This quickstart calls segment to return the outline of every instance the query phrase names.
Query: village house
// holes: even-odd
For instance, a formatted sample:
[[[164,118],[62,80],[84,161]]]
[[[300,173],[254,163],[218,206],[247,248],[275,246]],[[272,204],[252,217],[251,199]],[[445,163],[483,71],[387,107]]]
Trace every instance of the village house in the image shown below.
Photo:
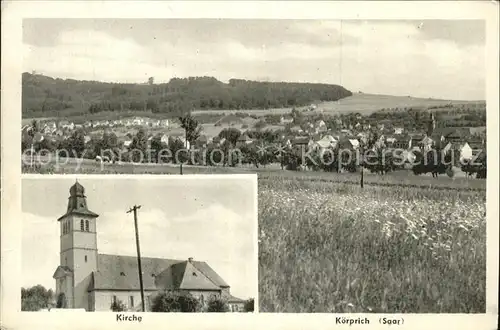
[[[239,147],[240,147],[251,144],[254,141],[245,133],[244,133],[237,139],[236,146]]]
[[[421,141],[423,140],[424,136],[419,134],[411,134],[410,137],[409,149],[418,148],[420,149],[421,147]]]
[[[460,127],[456,128],[452,127],[447,127],[445,128],[438,128],[434,129],[432,135],[431,135],[434,140],[439,140],[454,143],[464,143],[471,135],[470,128]]]
[[[167,134],[163,134],[160,139],[161,143],[167,145],[168,147],[169,141],[169,136]]]
[[[348,129],[341,129],[341,130],[340,132],[345,135],[352,135],[352,131]]]
[[[471,148],[473,157],[475,157],[482,151],[486,149],[486,145],[484,140],[482,141],[474,139],[472,139],[471,141],[470,139],[469,145]]]
[[[404,130],[404,128],[402,127],[394,127],[393,130],[395,135],[399,135],[403,134]]]
[[[62,128],[66,125],[69,125],[69,121],[67,120],[60,120],[57,125],[59,127],[57,128]]]
[[[290,148],[292,147],[292,143],[293,137],[289,136],[282,135],[280,138],[280,145],[284,148]]]
[[[184,148],[188,150],[191,149],[191,145],[189,141],[187,141],[185,137],[181,135],[182,136],[174,136],[173,139],[177,141],[180,141],[184,147]]]
[[[137,126],[143,126],[145,122],[143,118],[137,117],[136,117],[132,120],[131,124]]]
[[[280,119],[280,124],[282,125],[286,125],[292,123],[293,123],[293,118],[285,118],[283,115]]]
[[[196,142],[196,147],[200,148],[204,148],[208,146],[212,141],[213,140],[212,138],[207,136],[208,135],[200,135]]]
[[[337,144],[337,140],[330,135],[325,135],[324,137],[319,140],[316,141],[313,146],[314,149],[319,152],[320,156],[324,156],[323,155],[327,149],[331,149],[335,148]]]
[[[316,133],[322,133],[327,131],[328,129],[325,122],[322,120],[317,120],[314,126]]]
[[[419,144],[422,149],[422,150],[426,151],[430,150],[435,144],[437,142],[430,137],[426,136],[419,142]]]
[[[140,311],[142,307],[140,292],[137,257],[133,256],[102,254],[98,252],[97,239],[98,230],[97,225],[99,215],[88,208],[84,187],[77,182],[71,187],[66,211],[58,220],[60,227],[60,264],[52,275],[56,282],[56,297],[61,302],[62,308],[77,309],[84,309],[88,311],[110,311],[112,303],[120,300],[125,304],[127,311]],[[197,298],[203,307],[212,296],[227,299],[231,311],[243,311],[244,301],[231,295],[230,287],[208,263],[190,258],[183,260],[142,257],[143,284],[145,300],[145,311],[151,311],[152,299],[158,292],[167,291],[186,292]]]
[[[293,148],[298,148],[298,149],[303,148],[307,149],[306,150],[311,147],[314,143],[312,139],[310,137],[306,136],[300,136],[294,138],[291,143]]]
[[[296,125],[290,128],[290,131],[295,134],[299,134],[304,132],[302,128],[300,126]]]
[[[339,149],[354,150],[358,149],[359,145],[360,145],[359,140],[356,139],[352,137],[343,137],[345,138],[341,138],[338,142]]]

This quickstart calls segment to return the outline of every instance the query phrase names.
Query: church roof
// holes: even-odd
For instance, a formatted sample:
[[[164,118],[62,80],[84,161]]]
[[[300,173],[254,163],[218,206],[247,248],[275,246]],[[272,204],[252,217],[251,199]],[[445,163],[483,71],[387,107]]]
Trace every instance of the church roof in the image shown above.
[[[53,278],[59,278],[67,275],[72,273],[71,269],[69,267],[65,266],[58,266],[56,270],[53,275]]]
[[[73,196],[84,196],[85,190],[83,186],[78,182],[74,182],[76,183],[70,188],[70,195]]]
[[[82,215],[87,216],[98,217],[98,214],[95,213],[85,208],[75,208],[65,213],[65,214],[58,218],[58,221],[70,214]]]
[[[159,288],[169,290],[185,289],[212,290],[219,290],[221,286],[212,281],[206,274],[195,266],[193,261],[184,261],[179,263],[175,264],[168,268],[156,277],[155,285]]]
[[[181,260],[143,257],[141,260],[144,290],[173,289],[186,289],[217,290],[223,287],[230,287],[206,262],[200,261],[189,261]],[[89,286],[89,291],[96,290],[140,290],[138,271],[137,257],[127,256],[99,254],[97,262],[97,271],[93,273],[93,278]]]
[[[245,301],[245,300],[235,297],[230,294],[223,294],[223,296],[228,302],[233,303],[244,303]]]

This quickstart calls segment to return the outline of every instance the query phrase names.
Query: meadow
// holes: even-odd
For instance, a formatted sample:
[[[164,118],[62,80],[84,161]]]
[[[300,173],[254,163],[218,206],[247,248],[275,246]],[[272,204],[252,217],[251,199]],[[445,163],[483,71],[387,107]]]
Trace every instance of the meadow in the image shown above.
[[[412,187],[360,186],[345,184],[332,184],[327,181],[312,182],[299,176],[295,179],[259,178],[259,307],[261,312],[318,312],[441,313],[485,313],[486,265],[486,194],[465,189],[445,191]]]

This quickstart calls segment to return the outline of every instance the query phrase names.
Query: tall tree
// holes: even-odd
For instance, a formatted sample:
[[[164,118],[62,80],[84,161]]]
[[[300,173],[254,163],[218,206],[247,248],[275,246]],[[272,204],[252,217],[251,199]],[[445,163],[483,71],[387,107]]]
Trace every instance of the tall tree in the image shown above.
[[[68,140],[68,147],[71,149],[67,151],[71,153],[69,154],[74,157],[76,155],[77,157],[81,157],[85,149],[85,135],[83,131],[84,130],[79,129],[79,130],[74,131]]]
[[[238,129],[234,128],[224,128],[219,134],[218,136],[221,138],[225,138],[228,141],[234,146],[241,135],[241,133]]]
[[[190,112],[189,112],[183,116],[179,117],[179,121],[181,122],[181,126],[184,130],[185,132],[185,136],[186,144],[189,142],[189,146],[193,145],[193,144],[199,137],[201,133],[201,127],[196,119],[192,116]],[[180,174],[183,174],[182,169],[182,161],[180,164]],[[185,148],[189,147],[186,145]]]
[[[133,138],[130,149],[134,151],[131,155],[133,161],[135,162],[144,161],[145,159],[147,147],[148,140],[146,132],[144,128],[140,128],[136,134]]]
[[[47,289],[41,285],[37,285],[26,289],[21,287],[21,310],[24,311],[38,311],[38,310],[50,307],[54,298],[54,294],[52,289]]]
[[[178,118],[181,123],[181,127],[184,128],[186,141],[187,141],[191,144],[193,144],[199,137],[201,133],[201,127],[196,119],[189,113],[185,115]]]

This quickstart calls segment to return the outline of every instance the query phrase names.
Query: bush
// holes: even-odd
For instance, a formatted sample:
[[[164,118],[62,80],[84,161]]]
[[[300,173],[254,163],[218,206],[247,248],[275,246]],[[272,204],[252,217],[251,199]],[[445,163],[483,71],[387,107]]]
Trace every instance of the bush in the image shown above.
[[[210,297],[210,298],[207,305],[207,312],[229,312],[229,308],[227,302],[223,299],[214,295],[215,296]]]
[[[188,293],[166,291],[159,294],[153,298],[152,305],[152,312],[199,312],[201,308],[200,302],[195,297]]]
[[[126,307],[122,301],[117,299],[112,303],[110,307],[113,312],[121,312],[126,310]]]
[[[254,299],[252,298],[245,301],[244,307],[244,311],[247,312],[254,312]]]
[[[37,311],[44,308],[50,308],[53,297],[53,293],[52,289],[47,290],[46,288],[41,285],[37,285],[30,288],[21,288],[21,311]]]

